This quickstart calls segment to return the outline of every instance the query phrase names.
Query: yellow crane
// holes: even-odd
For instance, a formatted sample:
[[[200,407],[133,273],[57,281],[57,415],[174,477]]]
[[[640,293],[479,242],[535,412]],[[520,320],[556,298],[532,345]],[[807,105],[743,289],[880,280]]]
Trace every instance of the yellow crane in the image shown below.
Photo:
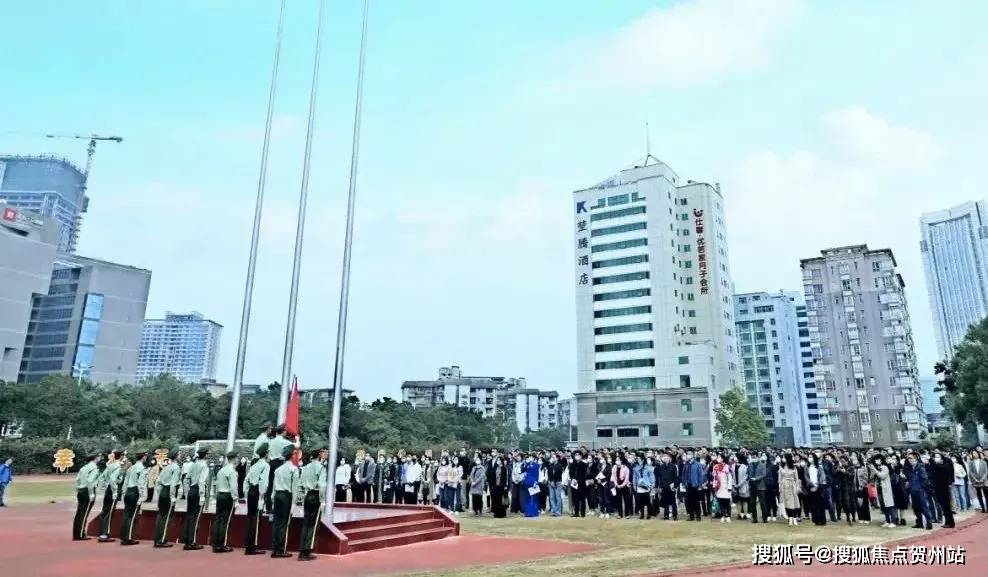
[[[103,136],[95,134],[86,135],[76,134],[44,134],[46,138],[88,139],[89,143],[87,149],[87,158],[84,175],[84,187],[87,185],[98,140],[99,141],[110,141],[119,143],[123,141],[123,138],[119,136]]]

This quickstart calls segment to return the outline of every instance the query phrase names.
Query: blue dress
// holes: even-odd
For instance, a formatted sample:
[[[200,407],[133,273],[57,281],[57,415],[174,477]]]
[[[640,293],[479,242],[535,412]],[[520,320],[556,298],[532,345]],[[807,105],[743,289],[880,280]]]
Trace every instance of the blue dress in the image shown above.
[[[540,466],[538,462],[523,464],[522,470],[524,474],[523,485],[524,493],[524,513],[525,517],[539,517],[539,493],[533,494],[529,493],[530,487],[538,487],[538,482]]]

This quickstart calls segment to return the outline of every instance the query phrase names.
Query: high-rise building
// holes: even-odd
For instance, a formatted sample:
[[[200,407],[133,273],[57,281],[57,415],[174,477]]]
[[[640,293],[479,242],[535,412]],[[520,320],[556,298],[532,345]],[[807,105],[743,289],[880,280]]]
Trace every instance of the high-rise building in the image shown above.
[[[99,383],[118,382],[132,384],[136,382],[137,358],[150,283],[151,271],[68,254],[58,254],[55,259],[47,295],[34,296],[18,379],[22,382],[36,382],[51,374],[70,374]]]
[[[820,409],[820,402],[816,390],[816,384],[813,369],[814,364],[813,359],[812,345],[810,337],[806,304],[801,301],[796,303],[797,330],[800,341],[800,369],[801,379],[806,406],[810,445],[818,445],[822,443],[821,425],[820,424],[821,414],[826,414],[826,409]]]
[[[142,379],[163,374],[169,374],[185,382],[198,383],[204,380],[215,380],[222,325],[205,318],[199,313],[178,314],[167,312],[164,319],[148,319],[144,321],[137,366],[137,379]]]
[[[732,298],[733,292],[724,215],[724,201],[719,186],[689,181],[684,184],[665,163],[643,164],[626,170],[594,186],[573,192],[578,376],[578,443],[590,446],[653,446],[673,443],[695,445],[716,442],[713,413],[721,392],[740,383]]]
[[[57,249],[61,252],[74,253],[77,244],[82,215],[88,209],[88,198],[85,194],[86,180],[85,174],[73,164],[66,160],[52,156],[0,156],[0,201],[6,201],[8,206],[22,210],[31,211],[55,220],[59,227]]]
[[[820,417],[822,443],[841,443],[851,446],[883,445],[918,441],[920,432],[926,429],[911,328],[903,281],[893,254],[889,249],[869,250],[866,244],[825,249],[820,256],[801,260],[809,330],[818,402],[827,412]]]
[[[487,418],[501,416],[514,420],[520,433],[558,426],[557,391],[544,391],[528,387],[525,378],[488,377],[484,376],[463,376],[460,366],[440,367],[437,379],[430,381],[406,381],[402,383],[402,399],[417,408],[449,404],[477,411]]]
[[[734,295],[734,301],[739,353],[744,377],[746,394],[750,406],[758,411],[768,429],[772,443],[785,446],[807,446],[810,442],[809,423],[803,387],[801,351],[797,322],[796,300],[799,294],[754,292]]]
[[[920,218],[921,247],[928,293],[935,322],[938,351],[941,359],[951,359],[955,346],[963,340],[969,327],[988,316],[988,211],[984,201],[966,203],[944,210],[925,214]]]
[[[51,221],[33,213],[16,209],[0,201],[0,381],[16,382],[21,362],[34,297],[48,294],[53,261],[58,234],[57,228]]]

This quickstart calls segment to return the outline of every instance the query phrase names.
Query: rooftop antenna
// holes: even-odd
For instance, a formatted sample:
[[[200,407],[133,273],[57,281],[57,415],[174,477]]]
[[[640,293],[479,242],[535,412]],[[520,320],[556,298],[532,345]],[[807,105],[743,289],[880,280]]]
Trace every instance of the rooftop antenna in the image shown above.
[[[661,162],[656,157],[651,154],[650,133],[648,121],[645,121],[644,124],[645,135],[646,155],[643,162],[642,166],[647,166],[650,159],[657,163]]]

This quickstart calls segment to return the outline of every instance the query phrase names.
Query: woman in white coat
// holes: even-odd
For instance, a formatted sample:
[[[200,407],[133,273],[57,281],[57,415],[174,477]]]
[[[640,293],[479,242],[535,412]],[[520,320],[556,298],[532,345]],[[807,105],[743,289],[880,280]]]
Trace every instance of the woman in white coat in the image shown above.
[[[729,467],[724,464],[722,455],[716,455],[712,473],[712,481],[719,508],[717,516],[719,517],[722,523],[731,521],[731,507],[732,491],[734,488],[734,480]]]

